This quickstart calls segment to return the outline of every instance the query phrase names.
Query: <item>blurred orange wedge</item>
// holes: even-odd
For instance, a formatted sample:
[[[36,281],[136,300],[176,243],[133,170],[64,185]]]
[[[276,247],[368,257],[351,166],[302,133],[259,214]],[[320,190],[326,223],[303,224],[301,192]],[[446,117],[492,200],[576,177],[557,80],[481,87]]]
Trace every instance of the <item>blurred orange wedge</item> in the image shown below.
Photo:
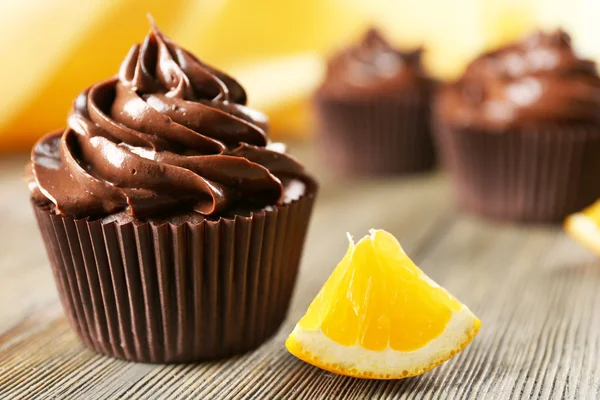
[[[335,373],[359,378],[398,379],[419,375],[441,364],[462,350],[478,333],[481,323],[469,309],[424,274],[405,253],[396,239],[388,232],[381,230],[373,230],[355,245],[350,238],[349,249],[286,341],[286,348],[297,357],[315,366]]]
[[[565,229],[569,235],[586,247],[600,255],[600,199],[593,204],[582,211],[574,214],[568,217],[565,222]]]
[[[0,1],[0,37],[5,38],[2,43],[2,53],[4,62],[0,63],[0,76],[5,77],[0,98],[0,152],[6,150],[27,150],[41,135],[65,126],[67,114],[72,102],[82,90],[93,83],[110,77],[117,73],[121,62],[132,45],[141,41],[149,30],[146,14],[150,12],[166,32],[173,30],[181,16],[185,13],[188,0],[124,0],[116,1],[28,0],[24,1]]]
[[[249,106],[264,112],[269,116],[270,134],[271,138],[278,140],[284,136],[302,138],[308,136],[311,130],[311,121],[310,98],[322,80],[325,72],[325,61],[316,53],[307,52],[281,56],[259,61],[241,63],[232,67],[229,71],[245,88],[249,97]]]

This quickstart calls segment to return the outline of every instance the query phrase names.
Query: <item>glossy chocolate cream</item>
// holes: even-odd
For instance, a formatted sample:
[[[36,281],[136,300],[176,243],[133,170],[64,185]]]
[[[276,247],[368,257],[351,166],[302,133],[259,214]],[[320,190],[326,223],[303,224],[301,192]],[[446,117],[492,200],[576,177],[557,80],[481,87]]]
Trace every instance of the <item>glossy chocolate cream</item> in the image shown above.
[[[332,57],[329,61],[325,79],[319,90],[320,95],[347,99],[348,96],[361,98],[393,96],[400,95],[409,90],[418,90],[424,86],[429,87],[431,83],[423,71],[421,64],[421,49],[410,52],[401,52],[391,46],[377,30],[371,28],[357,45],[346,49]]]
[[[205,64],[167,38],[154,25],[143,43],[133,46],[122,65],[118,76],[90,87],[77,98],[70,113],[66,130],[49,134],[35,145],[28,170],[28,180],[33,199],[38,205],[54,207],[56,213],[76,217],[99,217],[120,213],[135,218],[143,218],[189,214],[216,217],[280,204],[303,195],[305,176],[303,167],[276,144],[270,144],[267,135],[267,118],[261,113],[246,107],[246,92],[235,80]]]
[[[530,124],[549,123],[600,123],[600,80],[594,62],[578,58],[573,49],[568,35],[561,30],[551,33],[536,32],[518,43],[484,54],[471,63],[461,79],[442,90],[437,107],[437,115],[444,123],[463,127],[476,126],[480,128],[499,129]]]

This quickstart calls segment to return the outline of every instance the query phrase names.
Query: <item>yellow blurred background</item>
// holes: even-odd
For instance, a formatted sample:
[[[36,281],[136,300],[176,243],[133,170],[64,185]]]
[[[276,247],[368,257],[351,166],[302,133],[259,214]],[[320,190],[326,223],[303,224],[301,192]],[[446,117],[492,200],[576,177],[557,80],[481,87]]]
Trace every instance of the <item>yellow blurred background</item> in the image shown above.
[[[35,140],[46,132],[62,127],[72,100],[84,87],[115,74],[130,45],[142,40],[148,30],[147,12],[151,14],[165,33],[204,61],[228,72],[239,80],[249,93],[250,105],[270,115],[273,138],[306,137],[311,131],[309,97],[321,80],[327,54],[354,40],[370,25],[379,26],[395,44],[404,48],[425,47],[425,65],[432,74],[442,79],[454,79],[471,59],[482,51],[514,39],[537,26],[547,29],[562,26],[571,34],[578,49],[585,56],[600,60],[600,0],[366,0],[169,0],[27,0],[0,0],[0,36],[2,43],[2,61],[0,67],[3,91],[0,97],[0,152],[27,151]]]

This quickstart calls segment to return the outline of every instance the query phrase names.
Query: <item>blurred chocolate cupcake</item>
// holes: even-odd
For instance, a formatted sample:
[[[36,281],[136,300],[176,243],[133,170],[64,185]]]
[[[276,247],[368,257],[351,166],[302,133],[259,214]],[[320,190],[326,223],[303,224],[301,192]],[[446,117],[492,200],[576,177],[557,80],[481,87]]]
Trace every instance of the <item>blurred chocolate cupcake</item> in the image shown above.
[[[471,63],[460,80],[442,89],[435,106],[436,134],[443,158],[455,182],[459,201],[463,207],[473,212],[501,219],[538,222],[559,221],[569,214],[590,204],[600,196],[600,79],[593,62],[578,58],[572,49],[569,36],[561,30],[551,34],[536,32],[522,41],[482,55]]]
[[[65,130],[44,136],[34,147],[28,171],[28,181],[35,213],[43,236],[67,319],[85,344],[96,351],[118,358],[147,362],[187,362],[222,357],[257,347],[275,332],[285,317],[294,285],[317,186],[301,164],[267,139],[267,117],[246,107],[246,93],[234,79],[198,60],[153,28],[142,44],[133,46],[122,65],[119,76],[89,87],[75,101]]]
[[[422,51],[401,52],[391,46],[375,29],[370,29],[360,43],[335,55],[329,60],[326,78],[316,93],[315,100],[318,119],[318,133],[328,164],[342,174],[359,175],[377,175],[415,172],[429,169],[435,164],[430,128],[430,104],[433,86],[432,81],[423,72],[420,60]]]

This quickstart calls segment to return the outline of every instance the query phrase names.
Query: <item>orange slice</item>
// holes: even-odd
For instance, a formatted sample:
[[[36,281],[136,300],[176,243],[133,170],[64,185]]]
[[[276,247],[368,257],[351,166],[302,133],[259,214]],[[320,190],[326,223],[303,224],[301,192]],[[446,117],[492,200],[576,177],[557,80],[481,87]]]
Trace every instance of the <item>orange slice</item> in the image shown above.
[[[355,245],[350,237],[349,249],[286,341],[286,348],[298,358],[320,368],[339,374],[361,378],[396,379],[419,375],[444,362],[462,350],[478,333],[481,323],[468,308],[429,278],[414,264],[391,234],[382,230],[372,230],[370,235],[361,240]]]
[[[565,222],[565,229],[570,236],[600,256],[600,199],[593,204],[582,211],[574,214],[568,217]]]

